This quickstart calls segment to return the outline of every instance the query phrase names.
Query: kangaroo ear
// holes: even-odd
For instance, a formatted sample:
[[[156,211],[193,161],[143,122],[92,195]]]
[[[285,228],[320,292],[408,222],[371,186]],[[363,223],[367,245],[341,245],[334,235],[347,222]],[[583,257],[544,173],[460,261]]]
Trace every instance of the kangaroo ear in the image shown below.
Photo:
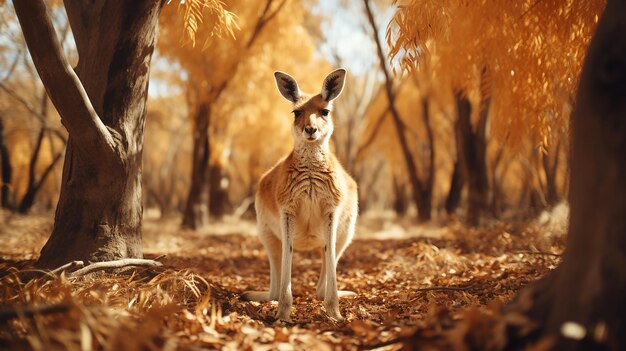
[[[276,82],[278,89],[282,95],[284,97],[288,100],[295,103],[300,99],[301,95],[299,88],[295,79],[284,72],[276,71],[274,74]]]
[[[330,73],[325,79],[323,83],[321,94],[323,99],[329,102],[339,96],[342,91],[344,85],[346,70],[341,68]]]

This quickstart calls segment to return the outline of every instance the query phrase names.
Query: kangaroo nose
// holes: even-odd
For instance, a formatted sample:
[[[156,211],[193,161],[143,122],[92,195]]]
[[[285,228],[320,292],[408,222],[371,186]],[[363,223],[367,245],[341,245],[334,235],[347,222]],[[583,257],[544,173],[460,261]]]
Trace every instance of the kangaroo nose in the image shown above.
[[[305,127],[305,133],[306,131],[309,135],[313,135],[317,130],[317,128],[313,127]]]

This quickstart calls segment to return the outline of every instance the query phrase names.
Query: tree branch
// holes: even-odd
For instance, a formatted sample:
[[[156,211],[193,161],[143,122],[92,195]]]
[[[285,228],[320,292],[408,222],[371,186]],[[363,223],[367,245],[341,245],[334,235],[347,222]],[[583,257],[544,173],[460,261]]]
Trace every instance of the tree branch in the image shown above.
[[[49,273],[55,275],[61,274],[63,271],[70,270],[76,268],[80,268],[84,267],[84,262],[82,261],[72,261],[55,269],[50,271]]]
[[[41,114],[41,113],[37,111],[24,99],[12,90],[7,87],[7,86],[0,82],[0,89],[4,90],[8,95],[17,101],[25,108],[42,123],[43,127],[46,131],[50,131],[61,140],[65,143],[67,142],[67,138],[65,136],[60,130],[52,128],[47,126],[48,122],[45,116]]]
[[[93,263],[83,268],[73,272],[69,274],[70,277],[74,277],[84,275],[98,271],[103,270],[121,268],[133,266],[157,267],[162,266],[162,263],[155,260],[143,259],[134,259],[130,258],[128,259],[122,259],[118,260],[101,262]]]
[[[262,14],[259,18],[256,24],[253,32],[251,36],[248,40],[246,44],[246,50],[248,50],[252,47],[259,35],[262,30],[269,21],[277,15],[282,8],[286,2],[286,0],[283,0],[279,5],[276,10],[268,15],[269,10],[274,0],[268,0],[263,10]],[[232,79],[232,78],[236,73],[242,60],[239,60],[235,65],[233,72],[230,78],[222,82],[215,91],[215,92],[212,98],[213,102],[217,101],[221,95],[223,91],[225,91]]]
[[[5,75],[1,80],[0,78],[0,83],[1,83],[9,79],[12,75],[18,63],[21,56],[21,50],[18,49],[17,53],[15,54],[15,58],[9,69]]]
[[[359,160],[362,156],[365,151],[373,142],[376,138],[381,128],[383,122],[384,122],[385,118],[389,113],[389,109],[385,109],[379,116],[376,121],[373,128],[372,132],[364,142],[362,142],[356,153],[356,159]]]
[[[80,150],[90,154],[96,159],[109,155],[114,155],[116,142],[95,111],[82,84],[64,55],[52,24],[46,10],[46,6],[42,0],[14,1],[13,3],[24,37],[36,69],[50,98],[59,112],[63,123],[75,142],[76,147]]]

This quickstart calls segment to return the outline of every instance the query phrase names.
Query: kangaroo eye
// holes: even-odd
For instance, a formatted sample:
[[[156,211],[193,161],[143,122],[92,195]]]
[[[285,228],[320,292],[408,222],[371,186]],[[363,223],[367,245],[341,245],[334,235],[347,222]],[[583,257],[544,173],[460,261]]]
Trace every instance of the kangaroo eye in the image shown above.
[[[297,118],[302,114],[302,111],[299,110],[296,110],[292,111],[296,119]]]
[[[321,111],[323,116],[328,116],[328,115],[330,111],[328,109],[324,109]]]

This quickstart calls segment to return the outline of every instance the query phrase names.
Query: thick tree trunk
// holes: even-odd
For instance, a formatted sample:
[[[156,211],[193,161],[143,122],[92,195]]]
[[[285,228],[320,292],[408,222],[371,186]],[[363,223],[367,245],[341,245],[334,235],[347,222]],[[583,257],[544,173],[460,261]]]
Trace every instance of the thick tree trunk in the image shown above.
[[[473,130],[471,122],[471,106],[469,100],[460,92],[456,92],[457,115],[457,119],[455,127],[457,144],[457,151],[459,159],[463,167],[463,172],[467,181],[468,189],[468,205],[466,215],[466,221],[472,225],[478,225],[486,213],[488,208],[488,204],[489,186],[487,173],[486,140],[486,129],[489,106],[489,101],[485,100],[481,105],[480,112],[480,117],[476,127],[476,131]]]
[[[557,350],[586,350],[599,349],[626,350],[626,318],[626,222],[626,1],[609,0],[588,50],[580,81],[577,99],[572,118],[573,139],[572,143],[570,203],[571,209],[569,234],[562,264],[547,278],[530,287],[535,292],[531,316],[542,324],[544,334],[559,335]],[[572,322],[582,326],[586,337],[579,341],[564,337],[561,328],[565,322]]]
[[[13,2],[37,70],[51,99],[55,105],[69,134],[60,195],[52,234],[42,250],[38,265],[47,268],[59,266],[72,260],[99,261],[142,256],[141,233],[142,210],[141,195],[141,160],[150,62],[155,43],[155,32],[162,1],[102,1],[90,2],[66,0],[65,5],[79,55],[79,62],[74,72],[63,55],[43,3],[39,1]]]
[[[9,151],[4,134],[4,127],[3,120],[4,119],[0,118],[0,168],[1,172],[0,187],[0,207],[5,208],[12,209],[13,206],[11,200],[12,166],[10,159],[10,155]]]
[[[192,177],[182,224],[183,228],[198,230],[205,228],[209,222],[209,188],[210,184],[209,169],[210,147],[208,137],[210,118],[210,107],[208,103],[202,103],[199,107],[194,119],[194,129],[193,142]]]

